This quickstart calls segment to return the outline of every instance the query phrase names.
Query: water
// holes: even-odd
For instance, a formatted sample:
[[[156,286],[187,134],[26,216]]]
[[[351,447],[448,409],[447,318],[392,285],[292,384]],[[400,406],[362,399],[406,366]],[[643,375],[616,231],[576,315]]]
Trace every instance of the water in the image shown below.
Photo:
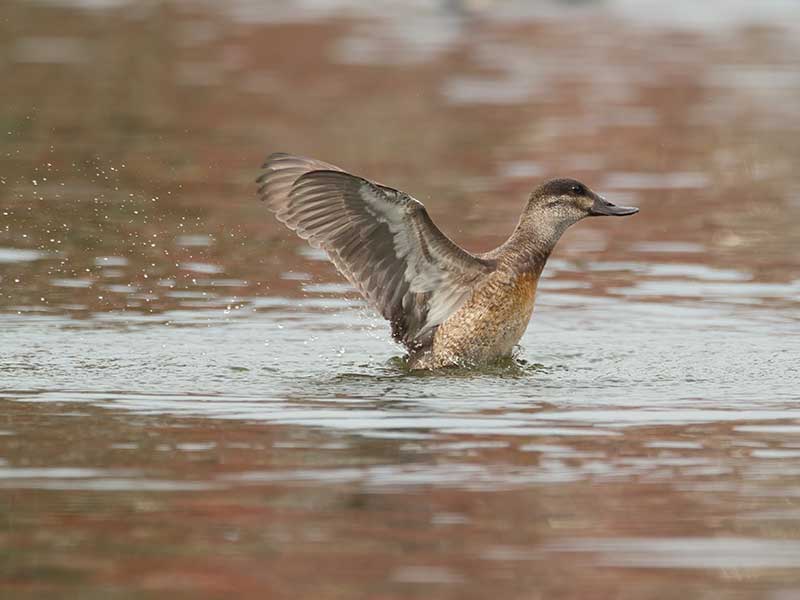
[[[0,25],[0,77],[11,82],[0,109],[0,594],[15,598],[690,598],[787,600],[800,594],[800,212],[797,8],[790,2],[724,3],[713,14],[679,1],[668,6],[626,2],[377,4],[367,12],[353,2],[249,3],[129,3],[117,2],[11,2]],[[641,206],[636,218],[585,221],[568,232],[550,260],[518,359],[476,372],[408,373],[387,331],[320,255],[277,225],[254,197],[257,166],[274,149],[309,154],[408,191],[423,201],[442,229],[471,250],[488,250],[510,232],[527,191],[543,177],[576,176],[619,204]]]

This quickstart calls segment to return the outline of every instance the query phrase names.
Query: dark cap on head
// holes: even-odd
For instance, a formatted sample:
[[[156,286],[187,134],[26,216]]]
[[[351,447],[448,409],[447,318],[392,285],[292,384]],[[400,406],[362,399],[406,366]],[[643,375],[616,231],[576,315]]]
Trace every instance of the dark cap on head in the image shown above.
[[[591,193],[587,186],[576,180],[568,178],[558,178],[549,180],[537,187],[532,193],[532,197],[558,196],[575,195],[584,195]]]

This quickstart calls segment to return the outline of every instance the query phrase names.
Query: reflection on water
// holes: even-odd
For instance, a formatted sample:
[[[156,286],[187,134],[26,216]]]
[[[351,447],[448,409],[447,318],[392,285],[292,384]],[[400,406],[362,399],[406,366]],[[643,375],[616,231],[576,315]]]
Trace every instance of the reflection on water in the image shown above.
[[[10,82],[0,112],[0,531],[0,592],[16,597],[534,598],[794,598],[800,582],[800,334],[800,181],[795,167],[800,126],[796,6],[790,2],[501,2],[321,2],[139,3],[116,1],[11,2],[0,26],[0,77]],[[386,329],[316,251],[288,236],[253,197],[257,165],[274,149],[310,154],[408,191],[424,201],[443,230],[470,249],[485,250],[504,240],[534,182],[555,175],[578,176],[613,200],[643,209],[634,222],[590,220],[569,231],[547,266],[533,322],[516,360],[476,372],[407,373]]]

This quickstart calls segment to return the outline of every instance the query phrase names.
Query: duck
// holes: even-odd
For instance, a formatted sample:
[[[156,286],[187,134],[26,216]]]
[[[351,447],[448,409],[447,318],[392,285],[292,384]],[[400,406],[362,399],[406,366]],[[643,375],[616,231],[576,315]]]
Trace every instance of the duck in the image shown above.
[[[531,191],[515,229],[502,245],[486,253],[471,253],[456,244],[434,224],[423,204],[403,191],[354,175],[324,161],[278,152],[268,157],[258,178],[258,195],[277,219],[313,247],[323,250],[339,271],[375,311],[389,321],[392,338],[407,349],[406,364],[410,370],[434,370],[449,367],[475,368],[510,357],[532,318],[538,283],[548,258],[565,230],[586,217],[634,215],[640,209],[613,204],[576,179],[558,178],[546,181]]]

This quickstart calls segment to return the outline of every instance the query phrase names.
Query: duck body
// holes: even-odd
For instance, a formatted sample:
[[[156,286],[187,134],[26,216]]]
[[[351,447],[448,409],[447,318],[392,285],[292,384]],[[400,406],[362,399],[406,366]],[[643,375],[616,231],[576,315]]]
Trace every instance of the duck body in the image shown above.
[[[588,215],[632,215],[639,209],[615,206],[573,179],[552,179],[534,190],[511,237],[501,247],[483,254],[472,254],[457,246],[434,225],[422,204],[405,193],[350,174],[321,161],[281,153],[270,155],[258,180],[260,196],[281,221],[316,248],[324,249],[337,268],[377,311],[390,322],[393,338],[407,348],[410,369],[435,369],[451,366],[472,367],[510,356],[528,326],[534,307],[538,282],[547,259],[566,228]]]
[[[533,312],[539,273],[532,270],[517,272],[513,269],[500,267],[489,275],[459,308],[437,328],[430,346],[409,354],[408,366],[413,369],[435,369],[448,366],[467,366],[489,363],[510,355],[526,330]]]

